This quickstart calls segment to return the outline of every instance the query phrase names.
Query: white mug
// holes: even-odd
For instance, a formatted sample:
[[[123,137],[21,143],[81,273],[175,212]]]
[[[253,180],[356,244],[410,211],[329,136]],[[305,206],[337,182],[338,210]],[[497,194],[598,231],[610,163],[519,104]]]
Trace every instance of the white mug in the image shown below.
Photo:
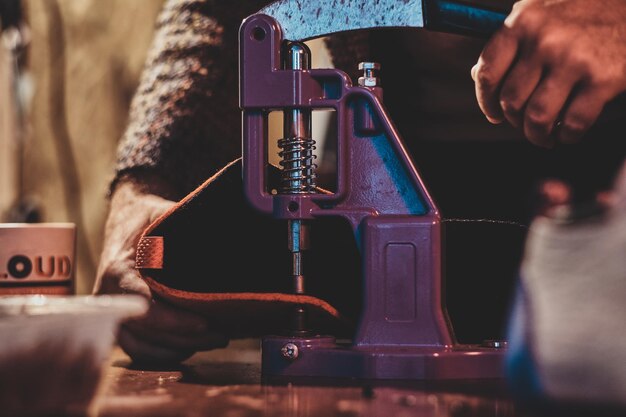
[[[0,295],[15,294],[74,294],[75,288],[76,228],[75,223],[0,223]]]

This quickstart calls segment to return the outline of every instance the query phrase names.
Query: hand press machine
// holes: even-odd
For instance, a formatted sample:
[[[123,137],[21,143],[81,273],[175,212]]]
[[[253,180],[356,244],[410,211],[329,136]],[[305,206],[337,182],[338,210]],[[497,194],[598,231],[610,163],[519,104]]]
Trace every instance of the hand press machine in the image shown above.
[[[315,220],[329,216],[341,217],[350,224],[361,256],[364,291],[363,309],[354,340],[347,344],[338,344],[332,336],[308,333],[304,308],[295,308],[294,330],[287,336],[265,336],[262,342],[262,371],[265,376],[432,380],[499,378],[502,374],[503,349],[498,346],[461,345],[456,342],[442,299],[442,232],[439,212],[384,108],[376,63],[362,63],[363,75],[355,87],[345,72],[334,69],[310,69],[310,52],[303,41],[338,32],[381,27],[412,27],[486,37],[502,24],[506,13],[458,1],[428,0],[342,0],[297,1],[280,0],[243,20],[240,30],[240,106],[243,112],[243,176],[246,197],[255,210],[285,221],[288,234],[288,248],[293,258],[292,275],[295,294],[305,294],[306,256],[309,228],[315,227]],[[311,120],[312,110],[331,109],[336,112],[337,143],[336,190],[330,193],[319,192],[316,183]],[[268,176],[268,116],[271,111],[282,111],[284,115],[284,138],[279,140],[281,173],[281,184],[277,187],[270,186]]]

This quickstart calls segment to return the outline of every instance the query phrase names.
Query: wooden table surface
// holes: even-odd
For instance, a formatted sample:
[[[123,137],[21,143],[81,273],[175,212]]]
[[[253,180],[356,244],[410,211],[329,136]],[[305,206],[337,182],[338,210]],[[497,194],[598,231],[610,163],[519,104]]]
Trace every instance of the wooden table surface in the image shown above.
[[[98,417],[139,416],[212,416],[235,417],[261,416],[274,417],[384,416],[463,417],[521,417],[510,400],[499,388],[464,389],[436,389],[402,384],[368,385],[359,381],[332,383],[321,381],[303,383],[299,381],[269,382],[261,378],[259,344],[257,340],[233,341],[227,349],[198,353],[178,367],[167,369],[144,369],[134,367],[129,359],[119,348],[115,349],[110,365],[106,371],[103,390],[97,401]]]

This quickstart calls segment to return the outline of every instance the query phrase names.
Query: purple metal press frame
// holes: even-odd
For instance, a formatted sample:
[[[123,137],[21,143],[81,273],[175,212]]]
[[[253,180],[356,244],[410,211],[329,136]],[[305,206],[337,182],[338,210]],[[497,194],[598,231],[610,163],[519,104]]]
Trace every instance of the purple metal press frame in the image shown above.
[[[240,31],[240,104],[243,113],[243,177],[246,196],[255,209],[279,219],[306,220],[329,216],[340,216],[350,223],[362,257],[364,280],[364,307],[353,343],[349,346],[337,345],[332,336],[302,337],[266,336],[262,342],[262,372],[265,376],[429,380],[502,378],[503,349],[457,344],[447,315],[442,293],[442,262],[441,219],[437,208],[404,146],[396,129],[384,110],[380,87],[355,87],[344,72],[334,69],[284,70],[281,64],[282,32],[278,23],[268,15],[256,14],[243,21]],[[268,187],[268,116],[270,112],[289,108],[314,109],[335,109],[337,117],[337,188],[333,194],[272,194]],[[283,347],[296,347],[296,355],[284,355]]]

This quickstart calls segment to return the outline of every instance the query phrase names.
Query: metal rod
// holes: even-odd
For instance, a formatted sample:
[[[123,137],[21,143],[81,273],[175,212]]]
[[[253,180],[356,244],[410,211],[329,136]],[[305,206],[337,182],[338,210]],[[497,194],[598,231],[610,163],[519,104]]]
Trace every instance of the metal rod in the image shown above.
[[[313,151],[315,146],[311,136],[312,127],[310,110],[298,108],[284,109],[283,138],[279,142],[282,171],[282,182],[281,193],[289,194],[315,193],[315,168]],[[308,224],[301,220],[288,220],[288,247],[292,254],[292,277],[294,294],[304,294],[306,289],[303,267],[303,250],[308,249]],[[287,45],[284,65],[286,69],[297,70],[306,70],[310,68],[310,50],[305,44],[296,42]],[[297,306],[294,311],[293,334],[299,336],[307,334],[306,313],[304,306]]]

